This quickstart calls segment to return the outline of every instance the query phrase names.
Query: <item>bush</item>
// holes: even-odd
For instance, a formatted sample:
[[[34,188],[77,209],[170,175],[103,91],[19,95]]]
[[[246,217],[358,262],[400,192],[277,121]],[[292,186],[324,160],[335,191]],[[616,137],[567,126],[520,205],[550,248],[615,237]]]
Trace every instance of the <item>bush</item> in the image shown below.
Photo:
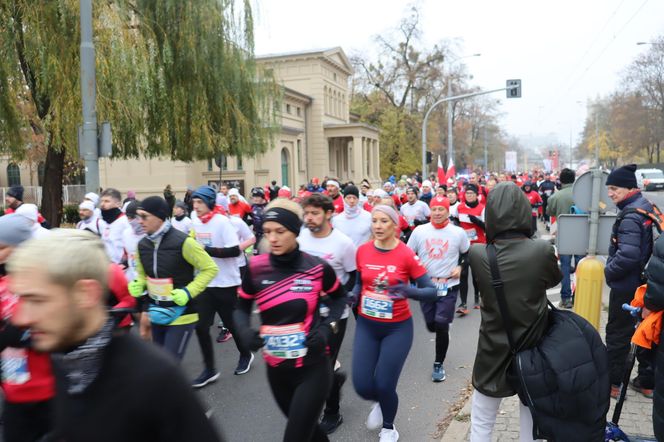
[[[62,222],[68,224],[74,225],[80,221],[78,210],[78,204],[72,204],[68,205],[63,205],[63,217]]]

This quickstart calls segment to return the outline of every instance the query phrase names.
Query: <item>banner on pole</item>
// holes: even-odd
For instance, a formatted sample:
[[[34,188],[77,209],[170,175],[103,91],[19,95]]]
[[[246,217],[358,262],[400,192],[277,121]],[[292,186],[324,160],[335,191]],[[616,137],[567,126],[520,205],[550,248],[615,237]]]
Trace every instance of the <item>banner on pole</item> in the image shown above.
[[[517,164],[517,152],[515,151],[506,151],[505,154],[505,170],[508,171],[512,172],[516,172],[518,168]]]

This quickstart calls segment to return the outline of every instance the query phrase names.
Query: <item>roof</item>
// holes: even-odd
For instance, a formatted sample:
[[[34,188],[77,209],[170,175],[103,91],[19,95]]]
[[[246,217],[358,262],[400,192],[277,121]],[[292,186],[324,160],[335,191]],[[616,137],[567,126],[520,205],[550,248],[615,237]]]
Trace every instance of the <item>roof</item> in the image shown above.
[[[331,47],[331,48],[307,50],[281,53],[265,54],[256,56],[256,61],[264,61],[289,58],[294,58],[317,57],[323,58],[345,72],[349,75],[353,75],[353,66],[341,47]]]

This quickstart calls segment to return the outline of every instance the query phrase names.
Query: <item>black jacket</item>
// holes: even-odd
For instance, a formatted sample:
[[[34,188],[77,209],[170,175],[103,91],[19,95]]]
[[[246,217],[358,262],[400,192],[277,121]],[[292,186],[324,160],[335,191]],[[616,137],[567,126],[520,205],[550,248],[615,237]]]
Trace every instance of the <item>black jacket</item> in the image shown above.
[[[54,371],[56,378],[56,409],[54,437],[48,440],[72,442],[180,442],[184,441],[217,442],[222,439],[206,416],[203,408],[179,369],[168,355],[155,346],[143,342],[131,335],[115,336],[106,348],[102,365],[98,376],[82,394],[74,395],[67,393],[62,373],[54,363]]]
[[[645,306],[652,311],[659,311],[664,310],[664,235],[660,235],[655,244],[652,256],[646,269],[647,281],[648,287],[645,296]],[[653,401],[653,420],[654,432],[657,440],[664,440],[664,332],[660,337],[660,344],[657,349],[656,354],[655,385],[655,389]]]

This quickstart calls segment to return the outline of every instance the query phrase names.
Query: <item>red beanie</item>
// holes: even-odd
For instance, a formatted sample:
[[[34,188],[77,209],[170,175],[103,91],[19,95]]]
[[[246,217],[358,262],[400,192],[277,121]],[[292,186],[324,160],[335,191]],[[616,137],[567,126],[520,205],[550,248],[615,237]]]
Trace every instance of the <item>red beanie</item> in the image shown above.
[[[433,197],[429,204],[430,208],[441,206],[446,208],[449,212],[450,207],[450,203],[448,199],[444,197],[440,196]]]

